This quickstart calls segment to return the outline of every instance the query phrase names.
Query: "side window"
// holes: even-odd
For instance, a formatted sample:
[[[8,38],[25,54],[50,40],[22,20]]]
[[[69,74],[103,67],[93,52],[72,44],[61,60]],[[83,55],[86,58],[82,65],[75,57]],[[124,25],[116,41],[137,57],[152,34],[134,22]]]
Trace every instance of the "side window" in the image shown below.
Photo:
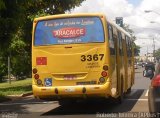
[[[125,41],[125,37],[124,33],[121,33],[121,40],[122,52],[123,57],[124,55],[124,47]]]
[[[130,37],[128,43],[129,41],[129,57],[133,56],[132,55],[132,51],[131,47],[132,45],[131,44]]]
[[[129,37],[128,38],[128,56],[131,57],[131,47],[130,49],[131,43]]]
[[[130,58],[132,55],[132,47],[130,39],[127,35],[126,37],[126,41],[127,49],[127,56],[129,60],[128,61],[129,65],[131,65],[131,58]]]
[[[130,54],[129,49],[129,39],[127,35],[126,37],[126,43],[127,53],[127,57],[129,57],[129,52]]]
[[[118,42],[119,48],[119,52],[121,56],[123,55],[122,44],[122,36],[121,32],[118,31]]]
[[[109,23],[108,26],[108,33],[109,43],[110,53],[111,55],[115,55],[115,48],[114,44],[113,31],[112,27]]]

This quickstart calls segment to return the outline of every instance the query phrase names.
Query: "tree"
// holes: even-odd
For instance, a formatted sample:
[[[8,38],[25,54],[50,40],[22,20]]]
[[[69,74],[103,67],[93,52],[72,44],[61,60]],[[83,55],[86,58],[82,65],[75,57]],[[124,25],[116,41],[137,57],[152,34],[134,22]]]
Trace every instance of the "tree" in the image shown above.
[[[136,36],[134,35],[134,31],[131,29],[130,28],[128,24],[124,24],[123,27],[123,29],[129,33],[131,35],[133,42],[136,40]],[[133,46],[134,50],[134,54],[135,56],[139,56],[140,50],[141,47],[137,45],[134,43]]]
[[[135,44],[135,42],[133,46],[134,50],[134,54],[135,56],[139,56],[140,50],[141,47],[138,45]]]
[[[154,55],[153,56],[158,60],[160,60],[160,48],[156,50]]]
[[[75,7],[75,6],[79,6],[84,0],[0,0],[0,43],[0,66],[1,64],[0,71],[0,78],[1,80],[2,76],[7,74],[7,58],[10,54],[11,58],[12,73],[16,75],[20,73],[20,71],[29,72],[25,74],[28,74],[31,72],[31,41],[32,33],[31,35],[32,29],[32,23],[34,18],[36,17],[48,15],[52,15],[56,14],[65,13],[65,11],[69,10]]]

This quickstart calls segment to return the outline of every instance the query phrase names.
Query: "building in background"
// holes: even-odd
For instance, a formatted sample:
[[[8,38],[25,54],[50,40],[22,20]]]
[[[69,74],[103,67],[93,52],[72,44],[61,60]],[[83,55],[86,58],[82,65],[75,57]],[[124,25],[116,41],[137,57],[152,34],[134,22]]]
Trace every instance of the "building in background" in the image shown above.
[[[136,63],[137,62],[141,61],[139,62],[154,62],[154,60],[153,53],[149,53],[141,56],[136,56],[135,59]]]

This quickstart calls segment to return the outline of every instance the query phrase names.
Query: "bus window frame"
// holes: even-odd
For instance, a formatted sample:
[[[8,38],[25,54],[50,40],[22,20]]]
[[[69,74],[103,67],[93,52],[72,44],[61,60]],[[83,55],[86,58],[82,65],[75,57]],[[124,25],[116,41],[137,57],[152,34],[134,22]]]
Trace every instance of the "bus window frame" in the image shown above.
[[[119,52],[120,56],[123,56],[123,49],[122,36],[122,32],[118,30],[117,29],[118,35],[118,44]]]
[[[105,23],[104,25],[104,21],[103,23],[102,18],[99,16],[84,16],[80,17],[82,16],[79,16],[75,17],[70,17],[64,18],[66,17],[58,18],[52,18],[39,20],[37,21],[34,27],[33,36],[33,40],[32,38],[33,42],[33,47],[44,47],[49,46],[64,45],[69,45],[84,44],[98,44],[98,43],[102,44],[106,42],[105,40],[106,40]],[[67,43],[69,44],[65,43],[67,44],[62,43],[64,44],[54,44],[40,45],[35,45],[35,36],[36,28],[38,24],[38,22],[43,21],[55,20],[60,19],[76,18],[93,18],[91,17],[96,18],[96,17],[99,18],[100,21],[102,25],[103,33],[103,42],[93,42],[83,43],[85,42],[81,43]]]
[[[129,37],[127,36],[125,36],[126,40],[127,53],[127,57],[130,57],[130,50],[129,47],[130,49],[129,41]]]
[[[110,55],[115,55],[115,40],[114,40],[114,36],[113,35],[115,35],[113,34],[113,28],[112,25],[108,23],[107,28],[108,30],[109,49],[110,49]],[[111,46],[111,45],[113,45]],[[111,44],[112,43],[112,44]]]

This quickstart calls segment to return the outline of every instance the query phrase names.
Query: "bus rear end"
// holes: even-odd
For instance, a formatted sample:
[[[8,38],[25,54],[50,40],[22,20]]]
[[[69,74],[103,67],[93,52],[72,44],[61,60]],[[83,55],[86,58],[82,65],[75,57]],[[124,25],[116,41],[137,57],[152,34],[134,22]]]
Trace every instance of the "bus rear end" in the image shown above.
[[[48,98],[58,99],[69,98],[98,97],[106,97],[110,95],[110,89],[109,72],[108,51],[105,31],[104,22],[105,21],[103,15],[57,15],[53,16],[40,18],[34,20],[33,28],[33,32],[32,59],[32,83],[33,93],[35,97],[43,99]]]

